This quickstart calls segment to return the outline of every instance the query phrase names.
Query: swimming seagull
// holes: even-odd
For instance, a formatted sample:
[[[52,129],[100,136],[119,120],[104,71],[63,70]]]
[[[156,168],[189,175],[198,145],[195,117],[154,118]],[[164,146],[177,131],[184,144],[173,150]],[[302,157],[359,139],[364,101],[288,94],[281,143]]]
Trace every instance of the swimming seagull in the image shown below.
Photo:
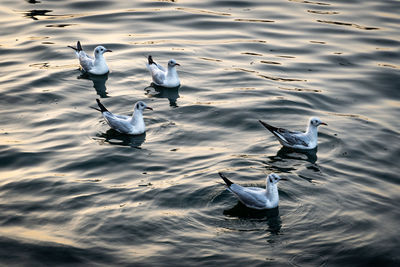
[[[260,120],[259,121],[261,124],[277,137],[278,141],[284,146],[296,149],[313,149],[317,146],[318,132],[317,127],[320,125],[326,125],[328,124],[323,122],[317,117],[313,117],[309,119],[308,127],[305,133],[297,131],[290,131],[286,129],[282,128],[278,128]]]
[[[287,180],[274,173],[269,174],[266,180],[266,187],[265,189],[257,187],[243,187],[232,182],[223,174],[219,172],[220,177],[223,179],[227,186],[227,189],[235,195],[241,203],[250,208],[261,210],[264,209],[269,209],[276,208],[279,203],[279,196],[278,192],[277,183],[281,180]]]
[[[79,59],[80,64],[84,71],[96,75],[103,75],[109,72],[108,65],[107,67],[106,61],[103,55],[106,52],[112,52],[112,51],[102,46],[97,46],[94,50],[94,58],[91,57],[84,52],[81,45],[80,41],[77,42],[77,47],[67,46],[75,50],[76,54]]]
[[[105,120],[106,120],[110,127],[121,133],[133,135],[137,135],[145,133],[145,124],[143,118],[143,113],[142,113],[144,109],[148,109],[153,110],[152,108],[147,106],[143,101],[139,101],[135,103],[134,110],[132,116],[118,115],[112,113],[108,111],[100,101],[101,100],[97,99],[96,100],[100,109],[92,107],[92,108],[97,110],[101,112]]]
[[[169,60],[168,63],[168,68],[166,71],[164,67],[163,67],[155,62],[153,60],[151,55],[149,55],[148,58],[148,62],[146,65],[152,77],[154,83],[159,86],[171,88],[178,87],[180,84],[180,82],[175,66],[181,66],[173,59]]]

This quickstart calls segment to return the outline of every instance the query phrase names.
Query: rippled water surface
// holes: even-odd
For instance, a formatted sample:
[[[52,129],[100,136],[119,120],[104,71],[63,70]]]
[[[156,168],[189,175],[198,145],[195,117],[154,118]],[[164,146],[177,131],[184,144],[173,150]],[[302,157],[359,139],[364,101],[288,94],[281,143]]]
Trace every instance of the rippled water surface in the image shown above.
[[[1,5],[0,52],[0,263],[5,266],[115,265],[148,266],[197,266],[201,265],[242,266],[336,266],[396,266],[400,265],[398,228],[400,221],[399,141],[400,125],[400,1],[304,1],[300,0],[244,1],[110,1],[2,0]],[[288,179],[279,183],[280,209],[257,213],[244,207],[224,187],[218,174],[220,170],[238,184],[264,186],[267,173],[275,172]],[[304,153],[282,149],[277,140],[258,123],[258,119],[295,130],[304,130],[308,117],[316,115],[327,122],[329,127],[320,127],[318,151]],[[123,114],[131,114],[135,101],[143,100],[155,110],[145,112],[146,134],[139,136],[125,136],[111,130],[99,113],[92,109],[99,97],[110,110]],[[111,71],[108,76],[92,77],[81,75],[75,53],[66,45],[75,45],[78,39],[88,52],[100,43],[114,52],[105,54]],[[167,90],[153,87],[145,65],[148,54],[163,66],[171,57],[181,64],[178,70],[182,84],[180,88]]]

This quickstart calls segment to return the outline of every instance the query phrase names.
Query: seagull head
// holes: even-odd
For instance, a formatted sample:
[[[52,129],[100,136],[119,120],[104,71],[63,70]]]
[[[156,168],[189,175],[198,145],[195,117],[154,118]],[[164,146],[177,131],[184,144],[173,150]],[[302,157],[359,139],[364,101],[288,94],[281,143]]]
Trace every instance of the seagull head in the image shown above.
[[[172,59],[168,61],[168,66],[169,68],[177,66],[180,66],[179,62],[178,64],[174,59]]]
[[[97,57],[104,54],[106,52],[111,52],[113,51],[105,48],[106,47],[101,46],[97,46],[94,50],[95,57]]]
[[[328,124],[324,122],[323,122],[317,117],[313,117],[309,119],[309,125],[311,126],[318,127],[320,125],[325,125],[327,126]]]
[[[283,178],[281,178],[278,174],[272,173],[268,175],[267,180],[267,184],[274,185],[272,184],[276,184],[281,180],[287,180]]]
[[[154,110],[150,107],[148,107],[146,103],[142,101],[138,101],[135,105],[135,106],[134,110],[137,111],[135,110],[143,111],[145,109]]]

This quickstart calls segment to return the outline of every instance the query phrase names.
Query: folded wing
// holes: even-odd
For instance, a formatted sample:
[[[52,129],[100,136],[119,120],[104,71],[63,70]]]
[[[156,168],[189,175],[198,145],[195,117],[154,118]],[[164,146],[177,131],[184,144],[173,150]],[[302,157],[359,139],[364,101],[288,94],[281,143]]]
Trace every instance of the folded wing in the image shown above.
[[[164,71],[159,68],[156,64],[151,64],[147,66],[152,76],[153,81],[157,84],[162,85],[164,81],[166,76]]]
[[[109,112],[103,112],[103,115],[107,122],[110,126],[111,127],[119,132],[123,133],[127,133],[130,132],[131,128],[131,125],[127,119],[127,118],[120,115],[115,115]]]
[[[300,132],[295,132],[287,130],[282,128],[278,128],[277,131],[272,132],[279,138],[286,143],[292,146],[299,145],[306,146],[307,148],[308,144],[305,141],[303,137],[304,135],[304,133]]]
[[[245,205],[251,208],[260,209],[265,209],[266,205],[266,202],[265,189],[257,188],[247,188],[236,184],[232,184],[229,188],[231,192],[235,194],[240,201]]]
[[[79,54],[79,58],[80,64],[85,71],[88,71],[93,68],[94,64],[94,59],[87,55],[84,51],[80,51]]]

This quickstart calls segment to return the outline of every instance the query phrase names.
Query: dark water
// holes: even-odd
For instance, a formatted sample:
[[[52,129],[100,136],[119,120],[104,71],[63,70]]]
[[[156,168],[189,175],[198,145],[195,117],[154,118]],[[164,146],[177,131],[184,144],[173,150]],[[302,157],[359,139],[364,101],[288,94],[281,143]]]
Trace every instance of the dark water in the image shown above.
[[[399,178],[400,84],[400,1],[183,1],[17,1],[5,0],[1,2],[0,73],[0,263],[5,266],[115,265],[150,266],[172,265],[181,266],[217,265],[226,266],[337,266],[399,266],[400,182]],[[239,184],[262,186],[268,173],[275,172],[289,180],[279,184],[280,202],[279,209],[261,213],[246,209],[223,187],[217,171],[222,171]],[[320,128],[318,152],[305,154],[281,149],[279,143],[256,120],[262,119],[279,126],[303,131],[308,118],[314,114],[330,125]],[[99,113],[90,108],[100,96],[109,110],[130,115],[135,101],[143,100],[155,109],[144,113],[148,133],[135,137],[120,135],[107,126]],[[88,51],[101,44],[114,51],[106,55],[111,72],[107,77],[82,77],[72,50],[66,45],[74,45],[78,39]],[[172,57],[181,64],[179,70],[182,86],[174,91],[149,88],[151,82],[145,66],[147,54],[163,65]]]

